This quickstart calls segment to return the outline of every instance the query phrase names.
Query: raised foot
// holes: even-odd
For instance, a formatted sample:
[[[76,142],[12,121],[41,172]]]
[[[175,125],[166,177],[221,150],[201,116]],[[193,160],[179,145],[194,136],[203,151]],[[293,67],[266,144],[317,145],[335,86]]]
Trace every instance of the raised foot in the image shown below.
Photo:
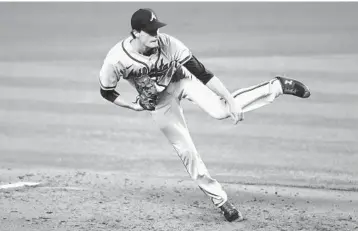
[[[302,98],[306,98],[310,97],[311,94],[309,89],[307,86],[300,82],[296,80],[278,76],[276,77],[280,82],[282,87],[283,93],[283,94],[287,94],[296,96]]]

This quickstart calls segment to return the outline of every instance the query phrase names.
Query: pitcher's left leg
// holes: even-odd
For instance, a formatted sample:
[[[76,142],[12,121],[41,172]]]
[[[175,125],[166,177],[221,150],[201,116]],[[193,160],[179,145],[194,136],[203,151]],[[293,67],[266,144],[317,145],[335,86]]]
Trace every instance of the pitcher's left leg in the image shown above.
[[[184,165],[187,171],[191,177],[205,194],[210,197],[215,206],[220,207],[227,201],[227,195],[218,181],[211,177],[203,161],[194,144],[189,132],[182,109],[179,104],[179,101],[173,99],[166,105],[152,112],[151,113],[153,119],[166,137],[173,146]]]

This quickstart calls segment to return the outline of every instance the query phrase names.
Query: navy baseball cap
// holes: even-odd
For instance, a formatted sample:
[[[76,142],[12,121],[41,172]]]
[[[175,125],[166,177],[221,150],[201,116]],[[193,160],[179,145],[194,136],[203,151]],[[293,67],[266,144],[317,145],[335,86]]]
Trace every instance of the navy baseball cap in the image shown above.
[[[132,15],[131,22],[132,29],[140,31],[142,30],[146,32],[149,31],[153,31],[167,25],[167,24],[164,23],[159,21],[154,11],[148,8],[144,8],[146,9],[140,9],[138,10]]]

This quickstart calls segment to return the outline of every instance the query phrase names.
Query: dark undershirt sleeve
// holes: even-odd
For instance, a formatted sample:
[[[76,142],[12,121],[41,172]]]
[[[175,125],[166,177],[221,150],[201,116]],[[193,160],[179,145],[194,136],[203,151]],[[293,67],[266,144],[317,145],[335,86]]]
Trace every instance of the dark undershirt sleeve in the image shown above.
[[[208,84],[207,83],[214,75],[212,72],[205,68],[205,66],[193,55],[191,59],[184,64],[184,66],[204,84]]]
[[[100,92],[101,94],[103,98],[104,98],[113,103],[118,96],[120,95],[117,91],[113,90],[103,90],[101,87]]]

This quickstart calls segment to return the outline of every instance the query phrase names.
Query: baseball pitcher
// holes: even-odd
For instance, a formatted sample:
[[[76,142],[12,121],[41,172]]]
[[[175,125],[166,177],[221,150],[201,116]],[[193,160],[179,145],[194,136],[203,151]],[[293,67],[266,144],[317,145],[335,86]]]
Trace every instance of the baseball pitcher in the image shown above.
[[[180,102],[185,98],[193,102],[204,111],[216,119],[232,118],[235,124],[242,120],[244,113],[259,108],[272,102],[281,95],[288,94],[307,99],[311,94],[305,85],[295,80],[281,77],[277,77],[261,84],[230,93],[221,81],[200,62],[182,42],[167,34],[159,33],[159,29],[167,24],[159,21],[157,15],[150,9],[140,9],[132,15],[131,22],[132,30],[130,36],[116,44],[108,53],[101,69],[99,78],[101,95],[109,101],[119,106],[137,111],[149,111],[153,119],[173,146],[183,163],[191,178],[197,183],[199,187],[223,213],[227,221],[243,220],[242,214],[229,201],[226,193],[218,181],[211,177],[193,142],[188,129]],[[119,79],[125,79],[138,91],[138,98],[134,101],[125,99],[115,90]]]

